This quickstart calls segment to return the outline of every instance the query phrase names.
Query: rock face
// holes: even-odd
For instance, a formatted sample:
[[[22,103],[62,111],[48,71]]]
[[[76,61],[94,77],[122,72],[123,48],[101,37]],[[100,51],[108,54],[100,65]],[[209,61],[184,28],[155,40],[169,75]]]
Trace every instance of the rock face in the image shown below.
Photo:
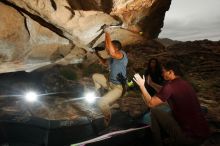
[[[22,70],[31,71],[37,68],[54,63],[66,65],[81,62],[86,58],[88,52],[94,47],[104,40],[103,30],[99,28],[105,24],[110,25],[120,25],[111,31],[111,35],[113,39],[117,39],[121,41],[123,45],[134,44],[157,37],[163,25],[163,21],[165,13],[169,8],[171,0],[166,0],[162,1],[156,0],[95,0],[88,1],[76,0],[4,0],[0,2],[0,59],[1,63],[0,68],[0,73],[20,71]]]
[[[69,40],[59,36],[45,27],[43,27],[38,23],[25,14],[22,14],[15,9],[4,4],[0,3],[0,7],[1,11],[0,16],[1,21],[0,22],[0,43],[1,41],[0,50],[0,59],[1,63],[0,68],[0,72],[12,72],[24,70],[26,71],[30,71],[40,67],[51,63],[51,60],[55,53],[60,51],[60,54],[64,53],[63,55],[70,53],[74,46],[69,44]]]

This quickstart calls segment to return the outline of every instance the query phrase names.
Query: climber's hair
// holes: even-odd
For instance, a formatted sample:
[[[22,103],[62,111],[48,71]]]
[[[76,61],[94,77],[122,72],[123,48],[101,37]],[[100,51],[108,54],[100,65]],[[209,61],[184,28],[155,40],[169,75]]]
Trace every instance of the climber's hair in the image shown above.
[[[120,50],[122,49],[122,47],[121,42],[117,40],[113,40],[112,43],[112,44]]]

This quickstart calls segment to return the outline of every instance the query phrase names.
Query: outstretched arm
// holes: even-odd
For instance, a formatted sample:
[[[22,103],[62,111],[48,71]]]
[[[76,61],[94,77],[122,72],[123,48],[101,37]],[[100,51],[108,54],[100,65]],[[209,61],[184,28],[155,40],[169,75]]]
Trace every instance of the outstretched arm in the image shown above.
[[[107,27],[105,30],[105,42],[106,50],[112,58],[119,59],[123,58],[123,53],[121,52],[117,49],[116,48],[112,43],[111,38],[109,32],[108,33],[106,29],[108,29]]]
[[[142,79],[141,76],[139,74],[135,74],[133,79],[138,85],[143,95],[145,103],[150,107],[153,107],[162,103],[164,102],[159,98],[156,96],[151,97],[147,90],[146,89],[144,85],[145,81],[145,79],[144,75]]]

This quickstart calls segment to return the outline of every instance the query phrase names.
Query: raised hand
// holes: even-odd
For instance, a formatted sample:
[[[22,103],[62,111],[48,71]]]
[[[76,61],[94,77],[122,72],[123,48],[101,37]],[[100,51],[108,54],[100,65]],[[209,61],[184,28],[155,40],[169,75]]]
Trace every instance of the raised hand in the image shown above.
[[[143,74],[143,78],[141,78],[140,74],[136,73],[133,78],[134,81],[140,86],[144,86],[145,82],[145,78]]]

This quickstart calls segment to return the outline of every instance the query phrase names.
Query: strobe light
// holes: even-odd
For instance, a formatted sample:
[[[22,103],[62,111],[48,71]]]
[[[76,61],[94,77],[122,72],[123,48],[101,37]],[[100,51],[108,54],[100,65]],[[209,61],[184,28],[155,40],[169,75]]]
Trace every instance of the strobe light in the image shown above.
[[[29,102],[36,102],[38,100],[38,96],[36,92],[30,91],[29,93],[28,91],[25,95],[25,100]]]
[[[93,92],[88,92],[90,93],[86,93],[85,98],[85,100],[89,103],[94,103],[95,102],[97,98],[100,98],[98,97],[97,97],[95,93]]]

